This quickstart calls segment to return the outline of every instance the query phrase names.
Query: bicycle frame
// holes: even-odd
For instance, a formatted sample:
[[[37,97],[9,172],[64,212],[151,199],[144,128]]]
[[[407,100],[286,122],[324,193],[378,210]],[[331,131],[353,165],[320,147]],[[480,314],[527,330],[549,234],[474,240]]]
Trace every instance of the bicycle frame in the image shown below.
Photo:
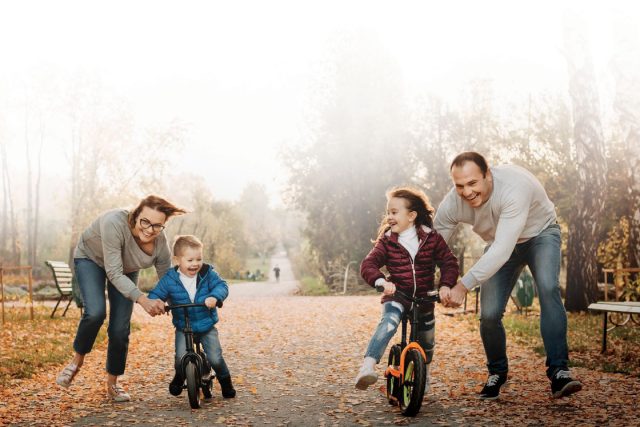
[[[205,358],[201,347],[201,343],[195,340],[189,317],[188,308],[195,307],[206,307],[206,304],[194,304],[192,303],[166,306],[165,311],[182,308],[184,310],[185,322],[185,326],[182,331],[185,337],[185,354],[181,357],[180,364],[180,372],[187,382],[187,388],[191,407],[195,409],[200,407],[200,400],[199,391],[201,388],[205,398],[212,398],[211,391],[212,381],[215,376],[212,372],[209,363]],[[218,301],[216,305],[222,308],[222,302]],[[194,366],[193,371],[191,367],[192,362]],[[194,375],[189,376],[189,372]]]
[[[439,302],[439,295],[437,289],[428,293],[429,296],[425,298],[416,298],[401,291],[395,290],[398,294],[415,304],[415,306],[411,311],[411,331],[408,344],[406,339],[407,333],[408,313],[404,313],[402,317],[402,337],[400,345],[402,349],[400,359],[400,364],[398,369],[388,366],[384,373],[385,377],[390,375],[397,378],[402,382],[405,374],[404,370],[406,354],[412,349],[416,349],[420,352],[426,364],[427,358],[425,351],[418,342],[417,337],[418,332],[419,316],[418,307],[423,304],[435,302]]]
[[[202,357],[198,353],[198,349],[194,340],[193,330],[192,330],[188,313],[188,307],[196,307],[198,306],[207,307],[203,304],[183,304],[181,305],[168,306],[166,309],[183,308],[185,315],[185,327],[182,332],[184,332],[186,352],[181,359],[180,364],[183,376],[184,377],[186,365],[189,361],[193,361],[196,365],[199,379],[201,375],[203,362]]]

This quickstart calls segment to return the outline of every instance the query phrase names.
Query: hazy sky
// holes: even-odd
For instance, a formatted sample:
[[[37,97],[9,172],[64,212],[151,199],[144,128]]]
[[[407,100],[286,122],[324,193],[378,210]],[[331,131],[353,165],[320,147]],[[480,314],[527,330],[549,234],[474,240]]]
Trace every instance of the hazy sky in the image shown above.
[[[129,100],[141,125],[152,126],[178,118],[190,125],[186,150],[175,155],[184,170],[202,171],[216,198],[235,199],[248,181],[264,182],[275,201],[285,178],[276,157],[282,144],[301,143],[305,125],[303,113],[310,99],[309,87],[323,60],[327,58],[330,40],[339,32],[365,30],[377,33],[385,48],[398,60],[408,95],[433,91],[452,98],[472,76],[494,79],[499,90],[515,95],[541,90],[559,91],[566,87],[566,63],[562,54],[562,11],[569,4],[556,1],[469,1],[465,2],[405,1],[398,2],[354,1],[172,1],[22,1],[3,2],[0,6],[0,77],[6,82],[19,81],[22,73],[47,66],[71,73],[80,69],[96,74],[112,90]],[[590,22],[597,72],[605,74],[610,50],[608,19],[611,9],[605,2],[576,2]],[[637,14],[637,7],[617,2],[617,6]]]

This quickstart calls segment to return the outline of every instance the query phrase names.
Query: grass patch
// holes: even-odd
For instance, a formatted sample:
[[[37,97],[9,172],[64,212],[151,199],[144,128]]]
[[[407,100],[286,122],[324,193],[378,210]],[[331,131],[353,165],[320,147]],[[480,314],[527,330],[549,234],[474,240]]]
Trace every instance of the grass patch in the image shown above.
[[[12,380],[29,378],[35,373],[46,369],[50,366],[57,365],[69,361],[73,353],[73,344],[81,312],[75,307],[69,309],[65,317],[60,317],[57,313],[54,319],[49,318],[52,308],[45,306],[34,306],[34,320],[29,320],[29,309],[24,307],[5,307],[5,323],[0,325],[0,386],[7,386]],[[105,322],[96,339],[95,346],[99,346],[106,342],[106,334],[107,322]],[[140,329],[139,325],[132,323],[131,328],[132,332]]]
[[[300,295],[311,296],[316,296],[329,295],[332,293],[328,286],[324,282],[321,278],[312,276],[304,276],[300,281]]]
[[[637,356],[640,352],[640,328],[631,321],[625,326],[619,327],[607,333],[607,351],[604,355],[600,353],[602,336],[602,314],[595,315],[584,313],[568,313],[568,342],[570,353],[570,365],[608,372],[624,373],[640,377],[640,360]],[[503,323],[507,334],[508,343],[514,342],[529,348],[536,353],[542,356],[546,355],[540,333],[540,323],[539,308],[534,307],[528,315],[520,314],[515,311],[506,313],[503,319]],[[458,317],[469,323],[469,325],[475,332],[479,329],[479,319],[474,315]]]

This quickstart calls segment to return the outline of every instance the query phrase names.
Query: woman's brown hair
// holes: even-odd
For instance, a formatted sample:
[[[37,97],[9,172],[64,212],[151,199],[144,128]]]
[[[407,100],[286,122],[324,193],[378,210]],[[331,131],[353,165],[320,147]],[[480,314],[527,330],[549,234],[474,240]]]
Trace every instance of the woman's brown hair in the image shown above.
[[[130,212],[128,218],[129,226],[133,229],[140,214],[144,207],[148,207],[166,215],[166,220],[174,216],[181,215],[187,213],[186,209],[180,208],[163,198],[156,195],[149,195],[140,201],[140,202],[136,208]]]
[[[388,191],[386,194],[387,202],[392,198],[401,198],[406,201],[405,206],[409,211],[413,211],[417,213],[414,223],[417,228],[423,225],[433,228],[433,216],[434,210],[430,203],[428,198],[422,190],[410,187],[398,187]],[[380,239],[390,228],[386,212],[378,230],[378,235],[376,241]]]

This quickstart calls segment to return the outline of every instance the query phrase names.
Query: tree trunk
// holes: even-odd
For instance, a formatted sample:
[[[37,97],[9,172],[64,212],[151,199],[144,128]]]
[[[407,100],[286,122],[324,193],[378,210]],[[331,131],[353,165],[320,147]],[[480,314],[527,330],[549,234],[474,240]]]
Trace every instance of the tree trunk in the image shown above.
[[[42,166],[42,155],[44,144],[44,133],[42,121],[41,122],[41,127],[40,142],[37,159],[37,171],[35,187],[34,214],[32,258],[30,262],[32,266],[36,265],[38,250],[39,219],[40,193],[41,176]]]
[[[615,17],[614,27],[614,44],[616,48],[612,62],[612,70],[616,79],[616,89],[614,106],[619,116],[619,127],[623,133],[626,154],[625,158],[629,185],[630,232],[629,241],[630,260],[632,268],[640,265],[640,47],[637,28],[630,16],[620,14]]]
[[[2,160],[3,174],[3,192],[5,203],[5,212],[9,214],[3,219],[3,227],[9,228],[9,233],[5,233],[5,237],[8,241],[10,233],[10,246],[11,250],[7,250],[5,258],[7,264],[20,265],[20,244],[18,238],[18,234],[11,189],[10,174],[8,168],[8,164],[6,148],[3,142],[0,146]],[[3,242],[4,247],[6,248],[6,243]],[[11,252],[11,257],[9,257],[9,251]]]
[[[5,154],[4,143],[0,141],[0,156],[2,168],[2,186],[3,196],[2,215],[0,216],[2,219],[2,223],[0,231],[0,263],[6,263],[6,255],[7,243],[9,239],[8,227],[9,221],[8,222],[9,214],[9,188],[7,182],[8,175],[5,171]]]
[[[26,236],[27,240],[26,244],[27,250],[27,263],[33,266],[35,262],[32,249],[33,247],[34,233],[33,226],[34,220],[33,199],[32,168],[31,149],[30,145],[28,127],[29,129],[29,106],[28,99],[25,95],[26,100],[25,105],[24,136],[27,172],[26,181],[26,195],[27,199],[26,220]]]
[[[606,168],[602,127],[599,112],[599,99],[594,70],[582,22],[574,18],[566,17],[565,24],[565,41],[569,75],[569,90],[572,102],[574,123],[574,138],[577,167],[577,193],[575,210],[569,226],[569,233],[567,263],[567,282],[565,306],[568,311],[585,311],[590,303],[598,300],[596,250],[602,214],[605,208]]]

